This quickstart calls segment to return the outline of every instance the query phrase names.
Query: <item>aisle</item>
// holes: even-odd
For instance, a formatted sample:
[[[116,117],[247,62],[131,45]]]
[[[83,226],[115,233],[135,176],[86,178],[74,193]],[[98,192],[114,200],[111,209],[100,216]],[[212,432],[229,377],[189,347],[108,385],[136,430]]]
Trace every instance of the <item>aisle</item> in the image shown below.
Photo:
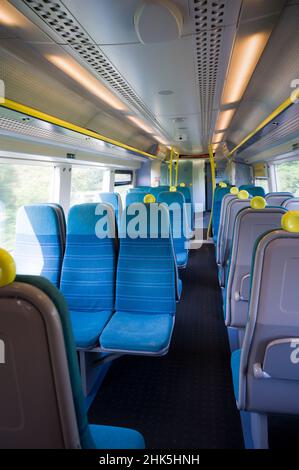
[[[229,361],[230,355],[222,313],[221,295],[217,282],[216,265],[212,245],[207,244],[198,250],[191,250],[188,268],[182,276],[184,286],[183,297],[177,309],[176,325],[171,347],[167,356],[159,358],[152,358],[128,356],[116,360],[110,369],[89,413],[90,422],[111,425],[132,427],[143,433],[148,448],[239,448],[243,446],[240,422],[234,399]]]

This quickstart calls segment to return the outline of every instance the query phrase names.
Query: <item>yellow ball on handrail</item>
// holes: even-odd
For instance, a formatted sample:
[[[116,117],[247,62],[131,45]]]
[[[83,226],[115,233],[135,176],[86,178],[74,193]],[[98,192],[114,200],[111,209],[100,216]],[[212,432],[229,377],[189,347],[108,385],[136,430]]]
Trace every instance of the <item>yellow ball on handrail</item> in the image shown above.
[[[180,182],[180,187],[185,187],[186,185],[183,181],[181,184]]]
[[[0,287],[2,287],[14,282],[16,275],[16,267],[15,262],[13,258],[10,254],[10,253],[5,250],[1,248],[0,249]]]
[[[249,194],[248,191],[244,190],[240,190],[242,191],[239,191],[237,197],[242,200],[248,199],[249,198]]]
[[[176,192],[177,190],[176,186],[170,186],[169,191],[172,192]]]
[[[219,187],[222,188],[227,188],[227,183],[223,182],[219,182]]]
[[[143,201],[145,204],[149,204],[157,202],[156,201],[156,199],[154,195],[150,194],[146,194],[144,197]]]
[[[234,187],[236,186],[232,187],[230,190],[230,193],[233,195],[238,195],[239,191],[238,187]]]
[[[252,209],[256,209],[258,210],[263,209],[265,208],[267,204],[265,199],[263,197],[259,196],[254,196],[250,202],[250,205]]]
[[[283,230],[294,233],[299,233],[299,211],[290,211],[283,215],[283,216],[281,220],[281,225]]]

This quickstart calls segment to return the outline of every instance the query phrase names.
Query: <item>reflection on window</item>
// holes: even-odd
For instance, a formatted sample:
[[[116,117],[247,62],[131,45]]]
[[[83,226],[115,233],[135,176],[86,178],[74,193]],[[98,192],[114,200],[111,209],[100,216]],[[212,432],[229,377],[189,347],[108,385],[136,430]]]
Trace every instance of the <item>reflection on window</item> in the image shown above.
[[[258,186],[263,187],[264,190],[266,194],[269,192],[269,185],[268,178],[255,178],[255,186]]]
[[[103,191],[103,186],[104,170],[100,169],[96,167],[73,167],[72,170],[71,197],[71,206],[77,204],[92,202],[99,202],[99,193]]]
[[[41,203],[50,202],[53,172],[53,167],[44,165],[8,164],[0,164],[0,245],[11,252],[14,248],[16,217],[17,210],[22,206],[28,204]]]
[[[276,169],[277,189],[280,192],[292,192],[295,196],[299,197],[299,160],[294,161],[286,162],[276,165]]]

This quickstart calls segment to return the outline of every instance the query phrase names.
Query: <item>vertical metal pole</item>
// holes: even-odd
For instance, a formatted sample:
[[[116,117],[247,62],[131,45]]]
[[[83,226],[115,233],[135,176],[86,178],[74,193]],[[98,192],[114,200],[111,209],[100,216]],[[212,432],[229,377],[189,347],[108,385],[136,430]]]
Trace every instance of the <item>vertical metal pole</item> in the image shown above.
[[[216,185],[215,166],[214,156],[212,147],[213,146],[209,145],[209,155],[211,172],[212,188],[212,195],[213,193],[212,202],[212,206],[209,224],[207,236],[209,239],[212,235],[212,222],[213,212],[214,200],[214,196]]]
[[[179,185],[178,184],[178,180],[179,168],[179,153],[177,153],[177,156],[175,170],[175,186]]]

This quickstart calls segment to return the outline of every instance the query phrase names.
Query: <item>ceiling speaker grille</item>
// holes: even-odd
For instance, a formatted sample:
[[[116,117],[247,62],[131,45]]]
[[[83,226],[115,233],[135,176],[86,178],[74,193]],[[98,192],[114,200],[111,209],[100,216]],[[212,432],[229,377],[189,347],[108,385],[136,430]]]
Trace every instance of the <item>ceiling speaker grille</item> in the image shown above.
[[[224,24],[225,1],[197,0],[193,0],[193,18],[195,27],[196,55],[196,68],[198,85],[199,89],[202,115],[206,117],[203,121],[203,127],[202,131],[204,139],[208,137],[209,125],[215,94],[217,79],[220,63],[221,45],[223,40]]]
[[[165,133],[153,114],[137,94],[133,90],[126,80],[122,77],[118,71],[105,55],[100,48],[92,39],[86,31],[61,2],[48,0],[34,1],[36,0],[22,0],[27,6],[60,37],[62,45],[68,45],[80,56],[82,61],[88,64],[88,65],[107,85],[128,102],[144,114],[157,126]]]

